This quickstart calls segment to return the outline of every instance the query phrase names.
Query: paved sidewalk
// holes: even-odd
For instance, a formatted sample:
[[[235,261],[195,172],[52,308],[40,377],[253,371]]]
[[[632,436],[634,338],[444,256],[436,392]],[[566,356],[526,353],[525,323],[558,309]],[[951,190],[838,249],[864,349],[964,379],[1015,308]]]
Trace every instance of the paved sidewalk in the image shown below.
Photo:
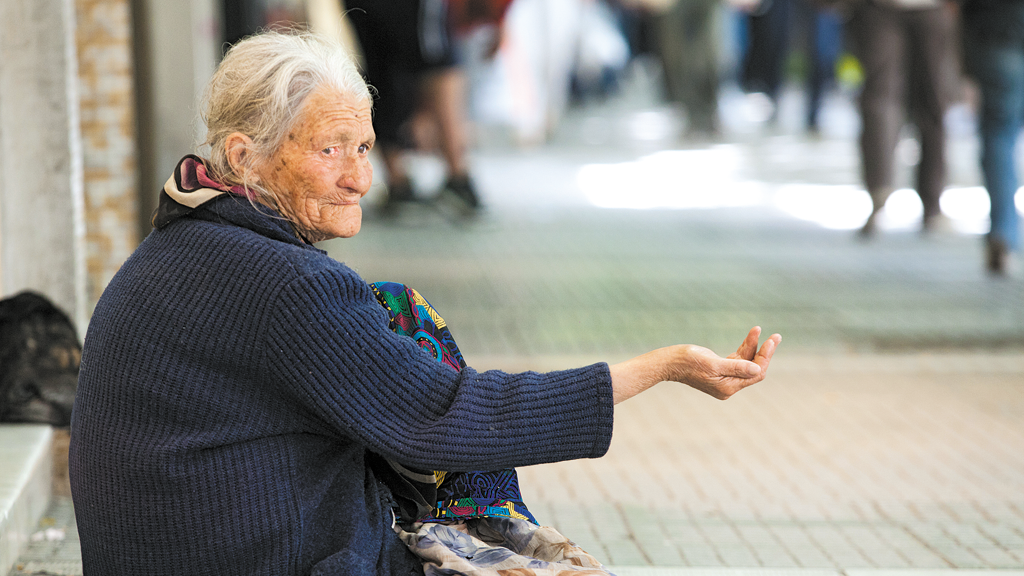
[[[456,222],[429,206],[414,206],[392,222],[375,219],[371,195],[363,231],[353,239],[327,243],[330,254],[354,267],[368,280],[398,280],[418,288],[447,319],[470,364],[477,368],[545,370],[626,358],[659,346],[689,341],[727,355],[755,323],[785,336],[768,380],[722,404],[681,386],[663,385],[618,407],[614,445],[604,459],[527,468],[520,472],[527,500],[538,516],[622,570],[620,576],[684,574],[691,576],[870,576],[891,576],[890,569],[992,569],[1024,571],[1024,280],[987,278],[982,269],[980,237],[955,231],[924,236],[912,227],[896,227],[870,242],[859,241],[851,230],[821,227],[801,206],[826,209],[849,202],[858,164],[849,140],[815,140],[780,135],[686,148],[698,152],[667,157],[681,163],[669,198],[714,199],[717,207],[651,211],[599,208],[597,202],[643,199],[655,186],[619,186],[597,199],[578,186],[585,165],[640,166],[651,150],[559,144],[532,151],[496,149],[473,157],[488,213],[476,222]],[[68,527],[63,540],[35,542],[16,573],[74,574],[77,541],[69,502],[57,500],[50,522]],[[956,140],[952,186],[976,186],[972,142]],[[790,184],[809,184],[801,196]]]
[[[681,386],[665,384],[618,407],[614,440],[606,458],[525,468],[520,473],[527,501],[536,514],[614,565],[855,569],[860,568],[1024,568],[1024,356],[1017,354],[795,357],[781,349],[767,381],[723,403]]]
[[[80,576],[82,572],[81,551],[72,502],[69,496],[55,496],[48,510],[39,523],[38,531],[33,534],[28,545],[10,572],[9,576],[31,575],[36,576]]]

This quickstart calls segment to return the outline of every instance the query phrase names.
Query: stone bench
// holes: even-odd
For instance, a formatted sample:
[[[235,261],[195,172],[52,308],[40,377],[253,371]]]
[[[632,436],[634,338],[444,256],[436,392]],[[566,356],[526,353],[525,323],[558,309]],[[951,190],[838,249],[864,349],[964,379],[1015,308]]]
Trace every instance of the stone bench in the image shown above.
[[[37,530],[38,522],[48,508],[53,491],[54,479],[54,446],[55,432],[51,427],[43,425],[0,424],[0,575],[8,574],[28,542],[31,534]]]

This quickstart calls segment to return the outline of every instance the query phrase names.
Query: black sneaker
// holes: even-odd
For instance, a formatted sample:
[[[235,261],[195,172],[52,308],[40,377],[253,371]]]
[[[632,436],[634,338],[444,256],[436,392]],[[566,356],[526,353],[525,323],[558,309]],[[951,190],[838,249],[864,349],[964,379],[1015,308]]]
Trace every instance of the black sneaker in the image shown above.
[[[858,233],[860,238],[866,240],[873,239],[877,233],[878,225],[877,221],[880,216],[881,208],[875,208],[871,213],[863,226],[859,229]]]
[[[407,179],[397,183],[388,185],[387,196],[384,203],[381,208],[381,214],[386,217],[391,217],[397,214],[401,204],[410,203],[415,200],[411,184]]]
[[[475,212],[481,208],[480,202],[471,179],[466,175],[460,176],[453,176],[448,179],[441,191],[441,197],[455,200],[461,207],[466,212],[470,213]]]
[[[986,267],[989,273],[996,276],[1007,276],[1010,262],[1010,252],[1007,244],[1002,240],[997,238],[988,240],[986,254]]]

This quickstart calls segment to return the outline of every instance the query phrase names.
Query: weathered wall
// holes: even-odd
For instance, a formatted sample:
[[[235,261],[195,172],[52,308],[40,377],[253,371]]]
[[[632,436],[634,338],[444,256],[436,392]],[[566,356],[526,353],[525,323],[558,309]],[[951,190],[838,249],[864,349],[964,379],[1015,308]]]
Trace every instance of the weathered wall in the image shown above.
[[[0,265],[3,296],[27,289],[40,291],[73,316],[80,328],[86,316],[83,197],[74,36],[74,18],[72,0],[3,0],[0,4]]]
[[[147,223],[159,189],[178,159],[202,140],[201,128],[194,123],[200,93],[217,60],[219,31],[215,0],[1,0],[0,5],[0,297],[28,289],[41,292],[72,316],[81,334],[103,289],[149,229]]]
[[[87,285],[88,311],[92,309],[107,284],[138,243],[138,183],[136,161],[131,19],[128,0],[75,0],[80,112],[83,153],[85,204]]]

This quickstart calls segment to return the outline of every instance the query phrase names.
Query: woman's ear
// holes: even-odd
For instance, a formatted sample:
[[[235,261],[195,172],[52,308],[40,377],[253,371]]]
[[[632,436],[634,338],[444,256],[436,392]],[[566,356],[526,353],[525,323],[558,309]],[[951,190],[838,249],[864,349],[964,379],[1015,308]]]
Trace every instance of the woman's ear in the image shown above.
[[[246,135],[239,132],[234,132],[228,136],[225,142],[225,150],[227,160],[235,175],[242,177],[251,166],[247,162],[247,155],[252,154],[253,144],[251,138]]]

